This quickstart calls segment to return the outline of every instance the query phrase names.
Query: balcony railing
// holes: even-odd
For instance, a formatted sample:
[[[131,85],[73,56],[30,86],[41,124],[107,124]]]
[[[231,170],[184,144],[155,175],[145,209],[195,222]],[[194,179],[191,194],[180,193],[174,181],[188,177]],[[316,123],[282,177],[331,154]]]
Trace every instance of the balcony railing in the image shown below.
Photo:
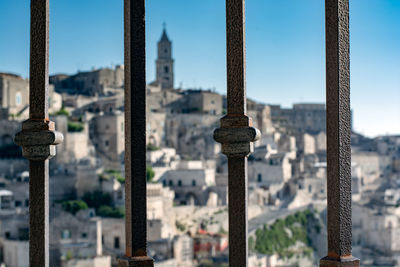
[[[320,266],[359,266],[359,260],[351,256],[352,231],[351,210],[351,171],[350,128],[349,37],[349,0],[325,0],[326,28],[326,76],[328,191],[328,255],[320,261]],[[124,0],[125,37],[125,124],[126,226],[126,254],[119,261],[119,266],[153,266],[153,260],[147,256],[146,239],[146,132],[145,27],[145,0]],[[49,121],[47,104],[48,86],[49,9],[49,0],[31,0],[30,88],[30,118],[22,124],[22,131],[15,136],[15,142],[23,147],[23,155],[30,160],[30,249],[29,258],[30,266],[49,266],[49,194],[48,159],[55,155],[55,145],[63,141],[62,135],[55,131],[54,123]],[[247,266],[248,249],[247,222],[247,156],[252,152],[252,144],[259,136],[259,131],[252,126],[251,118],[246,116],[245,63],[245,0],[226,0],[227,65],[228,103],[227,115],[221,119],[220,128],[214,132],[215,140],[222,144],[222,152],[228,157],[229,185],[229,254],[230,266]]]

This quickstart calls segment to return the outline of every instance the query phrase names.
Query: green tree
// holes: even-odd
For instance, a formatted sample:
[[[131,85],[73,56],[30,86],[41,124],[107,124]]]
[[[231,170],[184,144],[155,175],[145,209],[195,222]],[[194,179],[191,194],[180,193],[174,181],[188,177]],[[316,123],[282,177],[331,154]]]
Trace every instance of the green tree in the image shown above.
[[[147,182],[152,182],[153,177],[154,179],[155,173],[152,167],[150,166],[152,165],[147,165],[146,168],[146,174]]]
[[[88,207],[87,203],[81,200],[69,200],[71,201],[66,201],[62,202],[62,206],[64,210],[71,213],[75,215],[79,210],[83,210],[88,209]]]
[[[104,217],[121,218],[123,218],[125,214],[123,208],[115,207],[114,207],[103,205],[102,207],[101,205],[97,211],[97,215]]]
[[[107,193],[103,193],[102,191],[97,190],[93,192],[88,192],[83,195],[82,200],[86,202],[88,206],[96,209],[96,211],[101,206],[111,206],[112,202],[112,200],[111,195]]]

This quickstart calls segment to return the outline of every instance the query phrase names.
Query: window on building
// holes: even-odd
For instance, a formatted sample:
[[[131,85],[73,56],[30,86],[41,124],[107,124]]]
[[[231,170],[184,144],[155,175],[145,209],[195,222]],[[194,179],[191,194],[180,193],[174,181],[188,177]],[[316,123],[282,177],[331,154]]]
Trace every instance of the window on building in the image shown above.
[[[15,102],[16,100],[16,105],[18,106],[22,104],[22,96],[20,92],[17,92],[15,98],[16,98]]]
[[[172,186],[173,185],[173,181],[171,179],[169,182],[169,186]]]
[[[169,67],[167,66],[164,67],[164,72],[167,73],[169,73]]]
[[[119,237],[114,237],[114,247],[115,249],[119,249],[120,247],[120,241]]]
[[[192,180],[192,186],[196,186],[196,180]]]
[[[164,186],[168,185],[167,184],[166,180],[164,180],[162,181],[163,185]]]
[[[66,229],[62,231],[61,234],[61,239],[70,239],[71,237],[71,232],[68,230]]]
[[[89,235],[85,232],[84,232],[82,233],[81,234],[81,238],[86,239],[88,236]]]
[[[109,141],[107,139],[105,142],[105,146],[108,147],[109,145]]]
[[[262,182],[262,175],[260,172],[257,176],[257,180],[258,182]]]
[[[182,181],[180,180],[178,180],[178,185],[179,187],[182,186]]]

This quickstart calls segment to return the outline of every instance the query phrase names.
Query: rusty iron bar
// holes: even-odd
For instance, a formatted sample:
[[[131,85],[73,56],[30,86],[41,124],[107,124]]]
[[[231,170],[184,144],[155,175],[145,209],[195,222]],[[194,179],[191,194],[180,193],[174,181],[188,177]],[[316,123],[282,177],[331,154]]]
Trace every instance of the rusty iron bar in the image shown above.
[[[227,55],[227,115],[220,120],[220,127],[214,131],[214,139],[222,145],[222,153],[228,157],[228,191],[229,213],[229,265],[232,267],[244,267],[248,266],[248,242],[247,191],[248,176],[247,175],[247,157],[253,150],[253,142],[260,137],[260,133],[256,128],[252,127],[252,120],[246,114],[245,59],[245,0],[226,0],[226,21]]]
[[[247,266],[248,248],[248,222],[247,205],[248,193],[247,188],[248,188],[247,165],[247,157],[228,157],[228,192],[229,214],[229,266]]]
[[[125,72],[125,178],[125,207],[126,213],[125,217],[126,251],[125,256],[119,259],[118,266],[123,267],[134,266],[149,267],[154,265],[153,260],[147,256],[147,241],[146,180],[146,113],[145,44],[145,0],[124,0],[124,50]]]
[[[31,0],[30,58],[29,101],[29,119],[22,123],[22,130],[15,137],[15,143],[22,146],[23,156],[30,160],[29,177],[29,206],[30,220],[29,243],[29,262],[30,266],[49,267],[49,169],[48,160],[56,154],[55,146],[63,141],[63,137],[61,133],[56,132],[54,123],[48,120],[48,66],[49,44],[49,0]]]
[[[245,0],[226,0],[226,25],[227,59],[227,89],[228,87],[227,96],[228,100],[227,107],[227,114],[233,114],[244,115],[246,112],[246,96],[245,73],[246,69],[245,50]]]
[[[349,0],[325,0],[326,47],[326,104],[327,108],[326,112],[327,120],[327,182],[328,212],[328,255],[320,261],[320,266],[324,267],[333,266],[359,266],[359,259],[353,257],[351,251],[352,247],[351,192],[351,143],[350,98],[350,66],[349,43]]]
[[[48,117],[48,66],[49,26],[49,0],[31,0],[31,19],[30,64],[30,79],[29,83],[31,89],[29,94],[30,102],[34,105],[30,105],[29,110],[30,119],[37,119],[41,120]]]
[[[48,164],[48,160],[43,161],[30,161],[29,178],[29,212],[30,216],[29,245],[29,262],[30,266],[49,266],[49,185]]]

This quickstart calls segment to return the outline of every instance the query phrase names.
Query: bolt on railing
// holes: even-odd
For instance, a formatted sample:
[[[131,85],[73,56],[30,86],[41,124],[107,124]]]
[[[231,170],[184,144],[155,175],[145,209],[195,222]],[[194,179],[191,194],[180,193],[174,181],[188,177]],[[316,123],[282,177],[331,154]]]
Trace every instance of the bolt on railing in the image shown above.
[[[349,0],[325,0],[325,7],[326,41],[326,94],[327,148],[327,167],[328,227],[328,255],[320,260],[320,266],[324,267],[337,266],[359,266],[360,262],[359,259],[353,257],[351,251],[352,247],[351,192],[351,132],[350,109],[350,66],[349,43]]]
[[[48,119],[48,59],[49,37],[49,0],[31,0],[31,19],[30,42],[30,68],[29,91],[29,119],[23,122],[22,129],[15,137],[15,143],[22,146],[23,156],[30,160],[29,175],[29,212],[30,216],[29,243],[29,262],[30,266],[45,267],[49,267],[49,185],[48,160],[56,154],[55,146],[63,141],[63,137],[61,133],[55,131],[55,124]]]
[[[125,224],[126,246],[125,256],[119,259],[118,266],[123,267],[150,267],[154,266],[153,259],[147,256],[147,242],[146,181],[146,111],[145,46],[145,0],[124,0],[124,50],[125,72],[125,178],[125,212]]]
[[[228,194],[229,216],[229,265],[232,267],[243,267],[248,266],[248,226],[247,205],[248,195],[247,156],[252,152],[253,148],[252,142],[256,141],[260,136],[260,132],[252,126],[252,120],[246,114],[245,61],[245,0],[226,0],[226,22],[227,44],[227,115],[220,120],[220,128],[216,129],[214,133],[214,139],[218,142],[222,144],[222,151],[228,158]]]

